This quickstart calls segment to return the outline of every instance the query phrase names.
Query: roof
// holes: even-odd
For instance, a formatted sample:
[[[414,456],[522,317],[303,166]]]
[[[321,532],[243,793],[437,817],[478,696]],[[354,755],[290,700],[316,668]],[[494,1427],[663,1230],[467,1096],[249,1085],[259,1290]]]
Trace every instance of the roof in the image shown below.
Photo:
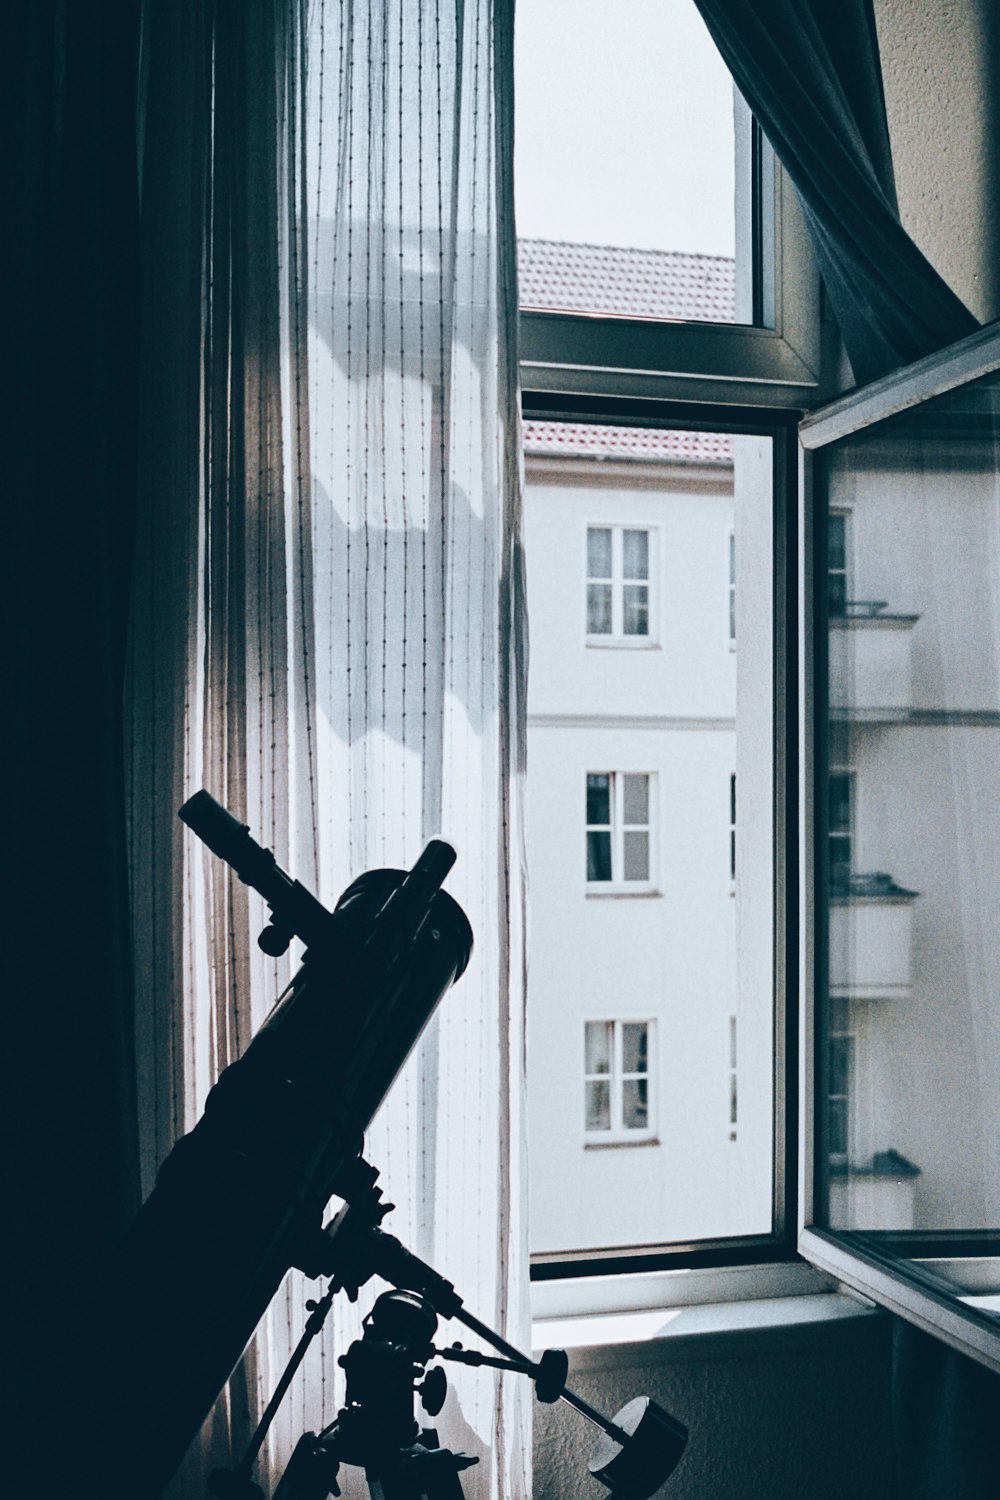
[[[735,264],[733,258],[676,251],[647,250],[521,238],[518,243],[518,269],[521,306],[525,308],[585,312],[610,316],[720,322],[735,321]]]
[[[732,443],[729,434],[551,421],[525,420],[523,424],[524,451],[527,456],[575,458],[719,465],[732,463]]]
[[[735,309],[734,261],[729,257],[528,239],[517,242],[521,307],[676,320],[733,322]],[[524,424],[524,453],[531,456],[727,465],[732,461],[732,442],[727,434],[528,420]]]

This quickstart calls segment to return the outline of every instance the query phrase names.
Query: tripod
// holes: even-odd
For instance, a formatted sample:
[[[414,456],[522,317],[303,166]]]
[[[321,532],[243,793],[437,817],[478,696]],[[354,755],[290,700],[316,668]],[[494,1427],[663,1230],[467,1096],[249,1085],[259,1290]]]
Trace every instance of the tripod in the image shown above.
[[[423,1407],[432,1418],[443,1408],[448,1382],[440,1367],[425,1374],[425,1364],[440,1352],[432,1343],[438,1318],[422,1295],[401,1289],[381,1294],[365,1321],[362,1338],[354,1342],[340,1361],[347,1375],[346,1403],[334,1422],[320,1434],[306,1433],[297,1444],[273,1500],[324,1500],[328,1494],[340,1494],[337,1478],[341,1463],[363,1468],[372,1500],[463,1500],[459,1471],[479,1462],[475,1457],[440,1447],[434,1428],[420,1428],[414,1416],[414,1397],[419,1393]]]

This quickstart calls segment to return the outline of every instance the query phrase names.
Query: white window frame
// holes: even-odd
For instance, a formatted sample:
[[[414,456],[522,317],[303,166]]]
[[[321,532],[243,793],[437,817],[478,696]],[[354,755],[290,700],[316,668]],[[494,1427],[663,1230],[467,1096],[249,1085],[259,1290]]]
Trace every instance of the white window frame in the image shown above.
[[[586,777],[604,775],[609,777],[610,824],[592,824],[587,820],[586,799],[586,779],[584,784],[585,802],[584,868],[587,895],[648,895],[657,892],[656,870],[657,776],[654,771],[644,770],[599,768],[586,771]],[[612,879],[604,881],[587,879],[587,834],[605,829],[610,833]],[[645,831],[648,836],[648,874],[645,880],[625,880],[624,875],[624,834],[629,831]],[[647,780],[647,824],[626,824],[624,820],[624,780],[625,776],[644,776]]]
[[[627,522],[592,519],[586,523],[584,531],[584,617],[585,639],[587,647],[607,648],[648,649],[658,644],[658,634],[656,629],[658,565],[657,527],[645,522]],[[590,583],[609,583],[611,587],[612,613],[612,627],[609,633],[592,633],[587,629],[588,594]],[[643,634],[625,634],[624,629],[624,587],[632,583],[645,583],[647,590],[647,632]],[[647,577],[642,580],[626,578],[624,574],[624,533],[628,531],[644,532],[647,537]],[[611,531],[612,571],[610,578],[598,578],[589,572],[589,535],[591,530]]]
[[[623,1146],[648,1144],[656,1140],[656,1021],[651,1017],[627,1015],[622,1017],[589,1017],[585,1019],[583,1031],[584,1043],[583,1066],[584,1095],[583,1110],[583,1139],[586,1146]],[[588,1074],[586,1070],[586,1027],[591,1024],[610,1025],[612,1029],[611,1074]],[[626,1128],[622,1122],[624,1082],[643,1078],[647,1081],[647,1125],[640,1128]],[[642,1025],[646,1026],[647,1042],[646,1071],[625,1073],[623,1066],[623,1029],[625,1025]],[[586,1127],[586,1087],[588,1082],[608,1082],[609,1088],[611,1125],[606,1129]]]
[[[735,652],[737,645],[735,528],[730,527],[727,534],[726,563],[726,622],[725,626],[728,649]]]

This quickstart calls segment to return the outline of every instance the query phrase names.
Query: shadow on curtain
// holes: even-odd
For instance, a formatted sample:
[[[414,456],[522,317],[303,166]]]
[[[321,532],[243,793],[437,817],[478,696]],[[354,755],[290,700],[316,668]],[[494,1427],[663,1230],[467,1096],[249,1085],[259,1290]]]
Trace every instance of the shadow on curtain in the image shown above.
[[[217,1074],[242,1051],[288,978],[289,964],[264,958],[253,941],[265,918],[259,902],[179,827],[176,807],[203,784],[329,906],[363,868],[411,865],[428,837],[443,832],[460,850],[448,888],[468,913],[477,939],[473,960],[368,1132],[367,1151],[397,1209],[388,1226],[456,1284],[467,1304],[517,1344],[527,1340],[522,1143],[524,939],[521,815],[525,660],[515,353],[516,286],[510,172],[512,12],[508,5],[448,8],[403,0],[150,4],[146,8],[143,209],[145,373],[131,685],[131,852],[139,994],[138,1057],[145,1190],[175,1138],[193,1125]],[[236,1462],[301,1330],[311,1288],[296,1273],[275,1302],[173,1488],[178,1496],[202,1486],[204,1469]],[[527,1493],[529,1395],[492,1372],[460,1371],[440,1423],[443,1439],[481,1458],[465,1480],[470,1496]],[[331,1422],[344,1395],[337,1359],[357,1332],[375,1288],[355,1308],[343,1303],[291,1389],[262,1460],[262,1482],[273,1487],[300,1433]]]

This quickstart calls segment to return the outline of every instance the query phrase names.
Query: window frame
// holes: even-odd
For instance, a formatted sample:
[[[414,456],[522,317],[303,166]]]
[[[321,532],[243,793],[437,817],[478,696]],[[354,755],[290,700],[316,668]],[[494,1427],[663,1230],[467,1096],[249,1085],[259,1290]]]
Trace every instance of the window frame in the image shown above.
[[[604,1306],[633,1307],[639,1278],[698,1272],[715,1278],[719,1297],[753,1295],[733,1288],[768,1287],[760,1296],[823,1286],[797,1252],[801,1172],[799,1138],[801,1076],[798,1066],[799,888],[797,874],[799,701],[798,550],[798,421],[831,387],[833,367],[820,314],[819,279],[802,214],[792,186],[744,106],[736,149],[752,155],[753,193],[736,206],[744,228],[754,220],[759,229],[753,276],[759,326],[664,322],[545,312],[519,312],[522,413],[525,419],[702,430],[771,438],[773,459],[772,638],[773,730],[773,947],[784,962],[774,964],[772,1223],[768,1233],[609,1251],[532,1255],[530,1272],[536,1309],[561,1285],[579,1311],[593,1311],[597,1287]]]
[[[803,412],[824,398],[831,384],[822,357],[819,281],[797,195],[744,106],[737,109],[737,182],[754,182],[747,202],[737,202],[737,233],[752,234],[756,242],[752,251],[755,311],[761,320],[756,324],[698,323],[558,312],[522,311],[518,314],[522,388],[535,393],[706,403]]]
[[[592,880],[588,874],[589,858],[585,842],[585,883],[587,895],[645,896],[658,893],[657,869],[658,839],[658,798],[657,775],[655,771],[618,768],[586,771],[587,778],[605,775],[609,777],[609,825],[585,822],[585,835],[607,828],[610,834],[611,876],[609,880]],[[640,880],[630,880],[625,877],[624,835],[630,831],[646,831],[648,840],[647,876]],[[624,820],[625,780],[626,776],[644,776],[647,784],[647,824],[626,824]]]
[[[530,1276],[533,1284],[622,1276],[617,1296],[623,1309],[633,1305],[632,1276],[686,1269],[717,1270],[725,1287],[732,1268],[783,1266],[792,1286],[801,1260],[797,1249],[799,1168],[798,977],[799,920],[795,841],[798,827],[798,661],[799,639],[795,601],[798,596],[798,410],[705,404],[701,401],[636,400],[628,396],[575,396],[522,386],[522,414],[525,419],[674,428],[770,437],[773,457],[772,631],[774,864],[771,896],[774,953],[786,956],[774,969],[772,1220],[770,1232],[591,1252],[539,1252],[531,1255]],[[590,1309],[592,1281],[580,1282],[580,1308]],[[603,883],[585,886],[588,896],[619,895]],[[601,1297],[615,1299],[616,1293],[606,1285]]]
[[[611,1026],[611,1067],[608,1076],[611,1124],[608,1129],[591,1128],[586,1125],[586,1105],[583,1114],[582,1143],[586,1149],[610,1147],[650,1145],[657,1142],[656,1115],[656,1018],[629,1014],[619,1017],[587,1017],[584,1022],[584,1052],[583,1067],[584,1097],[588,1082],[599,1081],[604,1076],[586,1072],[586,1028],[592,1024]],[[644,1078],[647,1085],[647,1124],[640,1128],[630,1128],[622,1125],[624,1083],[634,1078]],[[644,1073],[625,1073],[623,1066],[623,1030],[626,1025],[642,1025],[646,1027],[646,1068]]]
[[[607,649],[654,649],[659,645],[658,618],[658,528],[646,522],[608,521],[602,518],[585,521],[584,564],[584,636],[586,648]],[[622,629],[624,614],[624,589],[630,583],[643,583],[646,587],[647,629],[645,633],[627,633]],[[611,630],[605,633],[589,631],[589,585],[598,582],[611,584]],[[624,532],[640,531],[647,536],[647,576],[643,580],[626,578],[624,571]],[[608,578],[600,578],[591,574],[589,560],[589,532],[598,530],[611,532],[612,570]]]
[[[826,1211],[823,1165],[828,1146],[823,1104],[828,1092],[827,1022],[817,998],[826,991],[828,957],[817,915],[828,901],[826,801],[816,791],[827,779],[826,726],[827,679],[824,641],[828,627],[825,507],[819,516],[813,484],[813,455],[827,445],[978,378],[1000,371],[1000,328],[993,323],[940,351],[849,393],[804,417],[799,426],[799,526],[802,581],[799,611],[799,699],[802,707],[799,747],[800,815],[799,903],[802,916],[799,1073],[801,1079],[798,1252],[812,1266],[992,1370],[1000,1372],[1000,1326],[945,1292],[918,1263],[916,1256],[941,1256],[942,1248],[913,1235],[910,1261],[864,1248],[820,1222]],[[975,1264],[979,1244],[976,1235],[962,1234],[950,1245],[951,1255]]]

